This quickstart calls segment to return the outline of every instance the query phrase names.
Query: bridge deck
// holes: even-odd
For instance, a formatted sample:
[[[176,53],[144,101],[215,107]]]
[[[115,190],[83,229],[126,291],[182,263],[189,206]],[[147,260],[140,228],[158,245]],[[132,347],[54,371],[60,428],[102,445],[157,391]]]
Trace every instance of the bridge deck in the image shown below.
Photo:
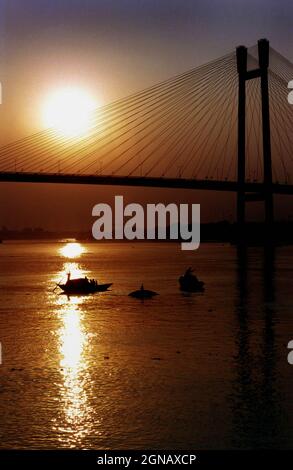
[[[204,180],[177,178],[143,177],[137,176],[92,175],[52,173],[40,173],[18,172],[0,172],[0,182],[40,183],[79,184],[94,185],[132,186],[170,188],[210,190],[218,191],[237,192],[238,188],[238,183],[234,181]],[[293,195],[293,185],[273,183],[272,188],[272,192],[276,194]],[[261,193],[263,189],[263,183],[257,182],[245,182],[245,192]]]

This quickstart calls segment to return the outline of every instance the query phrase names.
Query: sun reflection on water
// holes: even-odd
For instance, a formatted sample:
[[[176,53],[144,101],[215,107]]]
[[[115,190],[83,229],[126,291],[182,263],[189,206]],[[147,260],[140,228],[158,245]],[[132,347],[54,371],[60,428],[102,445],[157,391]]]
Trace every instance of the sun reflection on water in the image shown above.
[[[62,419],[61,418],[62,425],[57,428],[60,435],[60,442],[65,445],[71,447],[75,447],[81,444],[86,436],[90,433],[92,428],[93,412],[90,405],[87,393],[91,380],[87,357],[90,347],[90,335],[86,330],[84,319],[83,304],[87,300],[81,297],[72,297],[69,299],[65,296],[59,296],[57,302],[60,310],[58,315],[60,319],[61,323],[58,333],[60,362],[60,370],[62,377],[60,388],[60,396]]]
[[[63,325],[60,334],[60,352],[63,357],[60,362],[61,367],[73,368],[76,373],[81,364],[83,351],[86,339],[81,323],[79,308],[80,298],[72,297],[69,302],[64,304],[62,309]]]
[[[53,422],[53,428],[59,435],[59,440],[62,447],[80,448],[91,433],[94,425],[94,411],[90,401],[93,380],[89,361],[91,345],[91,333],[87,330],[86,315],[91,298],[82,296],[66,296],[61,293],[54,300],[56,313],[60,323],[57,332],[57,338],[59,358],[60,381],[58,383],[58,398],[60,415],[58,420]],[[86,251],[85,247],[76,242],[69,242],[58,248],[58,254],[63,262],[60,270],[53,280],[55,284],[65,283],[69,272],[72,279],[83,278],[89,273],[79,263],[81,257]]]

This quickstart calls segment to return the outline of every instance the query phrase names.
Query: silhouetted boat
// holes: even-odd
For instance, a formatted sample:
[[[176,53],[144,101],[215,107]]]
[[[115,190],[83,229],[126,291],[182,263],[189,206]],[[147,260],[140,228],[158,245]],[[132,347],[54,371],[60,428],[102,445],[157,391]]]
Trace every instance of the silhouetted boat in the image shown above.
[[[140,289],[132,292],[129,295],[129,296],[140,299],[148,299],[158,295],[158,293],[153,291],[144,289],[143,283]]]
[[[189,267],[186,271],[184,275],[179,277],[180,290],[187,292],[203,292],[204,290],[204,282],[199,280],[198,279],[193,273],[193,271],[191,267]]]
[[[103,284],[99,284],[96,280],[92,279],[88,279],[87,277],[74,279],[70,279],[70,273],[68,273],[67,282],[63,284],[58,283],[57,286],[62,289],[64,293],[73,295],[76,294],[87,294],[106,291],[113,284],[111,283]]]

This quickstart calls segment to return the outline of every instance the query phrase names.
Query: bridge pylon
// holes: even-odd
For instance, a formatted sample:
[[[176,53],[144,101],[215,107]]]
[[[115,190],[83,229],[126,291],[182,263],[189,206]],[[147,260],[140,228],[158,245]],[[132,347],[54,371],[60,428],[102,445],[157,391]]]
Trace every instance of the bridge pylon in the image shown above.
[[[269,55],[269,41],[265,39],[258,40],[258,57],[259,67],[251,70],[247,70],[247,48],[243,46],[236,47],[237,69],[239,79],[238,96],[238,176],[237,205],[237,223],[240,230],[240,234],[245,222],[245,210],[246,202],[260,200],[264,200],[265,216],[265,222],[269,225],[273,224],[274,218],[273,202],[272,179],[271,143],[270,126],[269,98],[268,77]],[[257,194],[245,194],[246,144],[246,81],[260,78],[262,125],[263,165],[263,190]]]

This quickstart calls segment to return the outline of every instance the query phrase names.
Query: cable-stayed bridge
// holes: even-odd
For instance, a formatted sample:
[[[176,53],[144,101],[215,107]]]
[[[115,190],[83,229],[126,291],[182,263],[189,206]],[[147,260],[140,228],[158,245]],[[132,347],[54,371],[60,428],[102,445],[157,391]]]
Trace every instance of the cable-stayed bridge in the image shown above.
[[[238,195],[238,222],[244,221],[244,205],[249,200],[264,200],[268,219],[273,219],[272,194],[293,194],[293,106],[288,103],[288,82],[293,79],[293,64],[268,45],[268,41],[260,40],[258,45],[248,49],[242,46],[229,54],[137,93],[97,109],[93,116],[90,130],[86,136],[65,138],[53,130],[43,131],[9,144],[0,149],[0,181],[19,182],[97,184],[186,188],[226,191],[235,191]]]

